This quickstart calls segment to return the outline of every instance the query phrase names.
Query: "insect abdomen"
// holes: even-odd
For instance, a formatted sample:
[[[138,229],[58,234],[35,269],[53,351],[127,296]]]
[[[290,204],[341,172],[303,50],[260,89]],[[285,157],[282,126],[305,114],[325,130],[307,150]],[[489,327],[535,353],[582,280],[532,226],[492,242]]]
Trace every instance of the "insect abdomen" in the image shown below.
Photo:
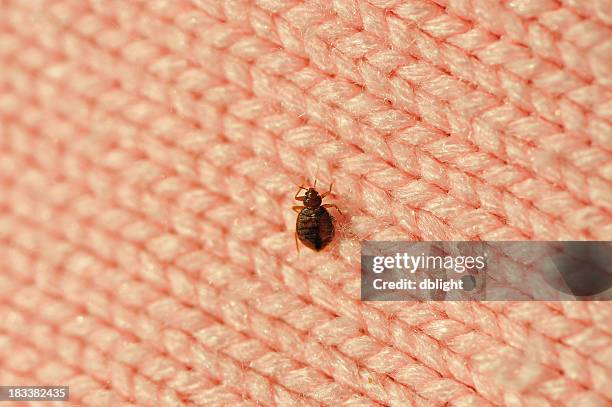
[[[314,209],[310,208],[305,208],[298,214],[296,225],[296,230],[299,240],[308,247],[318,251],[322,249],[330,243],[334,236],[334,229],[332,217],[326,209],[322,207],[318,207]]]

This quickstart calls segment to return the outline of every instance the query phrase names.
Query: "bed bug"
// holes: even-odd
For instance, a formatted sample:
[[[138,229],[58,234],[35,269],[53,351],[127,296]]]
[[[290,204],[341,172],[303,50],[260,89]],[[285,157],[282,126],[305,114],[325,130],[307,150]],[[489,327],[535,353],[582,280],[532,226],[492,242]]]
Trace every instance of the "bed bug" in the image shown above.
[[[334,204],[322,204],[322,200],[331,193],[333,184],[331,184],[328,191],[320,195],[316,189],[316,180],[313,187],[307,188],[300,186],[293,199],[303,202],[304,206],[293,206],[293,210],[298,213],[296,221],[296,230],[295,235],[296,243],[296,247],[299,253],[298,239],[306,246],[316,251],[320,251],[332,241],[335,232],[334,223],[334,219],[326,208],[333,207],[341,214],[342,214],[338,207]],[[303,196],[298,196],[302,189],[306,191]]]

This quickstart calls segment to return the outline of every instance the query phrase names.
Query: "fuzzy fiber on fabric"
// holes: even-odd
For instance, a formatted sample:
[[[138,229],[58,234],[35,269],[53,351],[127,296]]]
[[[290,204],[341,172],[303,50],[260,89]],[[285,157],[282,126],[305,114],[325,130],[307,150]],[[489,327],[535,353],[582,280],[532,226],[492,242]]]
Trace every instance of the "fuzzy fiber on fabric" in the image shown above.
[[[605,302],[361,302],[359,292],[360,240],[611,240],[612,231],[612,2],[608,0],[0,0],[0,385],[70,385],[71,406],[311,406],[610,406],[612,402],[612,305]],[[334,193],[325,199],[343,211],[336,215],[337,236],[322,253],[295,247],[294,191],[316,179],[321,192],[334,182]]]

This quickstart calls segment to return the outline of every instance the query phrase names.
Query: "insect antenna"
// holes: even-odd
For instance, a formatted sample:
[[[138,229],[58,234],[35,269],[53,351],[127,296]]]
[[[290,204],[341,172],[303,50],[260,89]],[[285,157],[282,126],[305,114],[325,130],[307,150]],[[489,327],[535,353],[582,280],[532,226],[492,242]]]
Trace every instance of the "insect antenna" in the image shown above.
[[[303,186],[306,181],[304,178],[305,177],[302,177],[302,181],[298,184],[291,179],[290,178],[291,183],[295,185],[297,188],[304,189],[308,189]]]

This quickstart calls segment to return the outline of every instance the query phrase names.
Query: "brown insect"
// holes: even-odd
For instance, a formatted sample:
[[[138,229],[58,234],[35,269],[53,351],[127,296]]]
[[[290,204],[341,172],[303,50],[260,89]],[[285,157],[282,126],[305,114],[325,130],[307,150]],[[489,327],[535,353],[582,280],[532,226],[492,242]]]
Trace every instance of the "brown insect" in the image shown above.
[[[341,212],[335,204],[322,204],[322,200],[331,193],[333,184],[331,184],[329,190],[320,196],[316,189],[316,179],[314,186],[307,189],[301,185],[293,198],[304,203],[304,206],[293,206],[293,210],[298,213],[296,224],[296,247],[299,253],[298,239],[306,246],[316,251],[320,251],[332,241],[335,232],[334,223],[334,219],[327,210],[326,208],[333,207],[341,214]],[[306,191],[304,196],[298,196],[302,189]]]

